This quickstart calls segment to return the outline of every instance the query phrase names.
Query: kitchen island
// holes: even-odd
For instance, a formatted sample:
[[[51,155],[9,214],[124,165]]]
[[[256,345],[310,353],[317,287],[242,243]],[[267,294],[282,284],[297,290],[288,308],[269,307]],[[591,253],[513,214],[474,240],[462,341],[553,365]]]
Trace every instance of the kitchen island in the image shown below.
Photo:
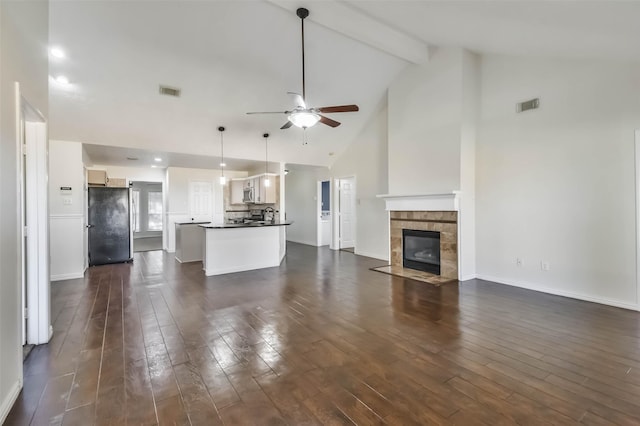
[[[181,263],[199,261],[203,261],[204,232],[198,225],[208,224],[211,222],[175,222],[175,248],[176,246],[175,256],[176,260]]]
[[[205,229],[203,265],[205,275],[209,276],[272,267],[279,266],[286,253],[285,227],[293,222],[279,222],[257,222],[238,224],[205,224],[199,226]]]

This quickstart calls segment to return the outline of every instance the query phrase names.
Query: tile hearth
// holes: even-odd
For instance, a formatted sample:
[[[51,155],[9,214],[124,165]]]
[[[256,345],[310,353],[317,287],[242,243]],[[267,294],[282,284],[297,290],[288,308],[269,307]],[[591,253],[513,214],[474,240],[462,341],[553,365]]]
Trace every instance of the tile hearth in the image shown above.
[[[456,281],[458,279],[454,279],[436,275],[426,272],[402,267],[402,266],[385,265],[383,266],[371,268],[371,270],[391,275],[423,282],[433,285],[437,287],[450,282]]]

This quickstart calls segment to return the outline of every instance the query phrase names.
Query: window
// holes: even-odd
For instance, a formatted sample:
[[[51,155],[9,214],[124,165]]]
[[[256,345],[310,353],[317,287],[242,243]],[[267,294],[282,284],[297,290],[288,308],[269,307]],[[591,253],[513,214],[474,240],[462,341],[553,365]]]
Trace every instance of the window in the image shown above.
[[[153,191],[148,193],[148,231],[162,231],[162,192]]]
[[[140,232],[140,191],[135,188],[132,192],[132,208],[133,224],[133,228],[134,232]]]

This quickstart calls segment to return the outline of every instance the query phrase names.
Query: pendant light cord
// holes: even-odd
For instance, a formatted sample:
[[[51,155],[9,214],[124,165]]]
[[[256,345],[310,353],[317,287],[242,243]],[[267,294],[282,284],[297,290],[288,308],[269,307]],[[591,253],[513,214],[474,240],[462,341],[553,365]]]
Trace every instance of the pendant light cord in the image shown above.
[[[224,154],[223,135],[224,130],[225,132],[225,127],[221,126],[217,128],[220,133],[221,149],[221,164],[224,164]],[[224,166],[221,166],[221,177],[224,177]]]
[[[262,136],[265,138],[265,176],[268,172],[268,141],[269,135],[270,134],[266,133]]]

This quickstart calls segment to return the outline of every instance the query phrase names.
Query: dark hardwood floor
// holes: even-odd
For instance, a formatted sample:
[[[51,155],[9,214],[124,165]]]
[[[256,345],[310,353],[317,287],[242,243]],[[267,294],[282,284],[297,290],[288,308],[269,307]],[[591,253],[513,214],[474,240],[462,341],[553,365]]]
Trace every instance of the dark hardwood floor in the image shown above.
[[[345,252],[290,243],[286,261],[277,268],[205,278],[198,263],[180,264],[163,252],[136,253],[134,263],[90,268],[85,279],[54,283],[52,292],[54,336],[49,344],[36,347],[25,362],[25,387],[7,420],[7,425],[174,424],[186,425],[317,424],[554,424],[640,424],[640,317],[638,313],[480,281],[437,287],[368,270],[382,262]]]

